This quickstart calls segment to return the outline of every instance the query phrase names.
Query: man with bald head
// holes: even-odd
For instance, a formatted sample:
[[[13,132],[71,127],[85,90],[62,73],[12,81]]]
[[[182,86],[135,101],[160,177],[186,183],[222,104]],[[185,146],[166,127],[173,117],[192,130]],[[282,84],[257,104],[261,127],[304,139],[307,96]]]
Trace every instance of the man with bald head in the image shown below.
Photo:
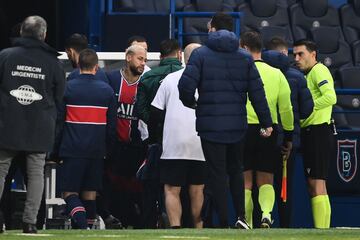
[[[180,197],[180,192],[182,187],[189,186],[189,193],[191,205],[191,211],[195,228],[202,228],[202,221],[200,215],[203,202],[203,191],[206,173],[205,162],[201,147],[200,139],[197,135],[195,128],[195,110],[184,107],[179,98],[179,93],[177,87],[178,82],[184,70],[183,69],[167,75],[163,80],[152,103],[152,109],[150,117],[150,122],[158,116],[158,111],[166,111],[165,115],[163,137],[162,141],[163,149],[160,164],[160,181],[164,184],[165,202],[167,214],[172,228],[177,228],[181,227],[181,221],[182,209]],[[193,49],[202,46],[198,44],[189,44],[185,49],[185,62],[187,62]],[[154,125],[150,123],[149,127]]]
[[[134,110],[135,101],[139,80],[144,70],[145,64],[147,60],[147,51],[141,45],[132,45],[126,49],[125,58],[126,63],[123,69],[119,70],[115,70],[107,73],[110,85],[113,89],[117,100],[117,118],[116,129],[117,137],[115,142],[105,163],[105,172],[111,180],[109,185],[111,189],[104,189],[108,197],[112,194],[111,200],[115,203],[116,199],[112,193],[125,190],[137,193],[139,188],[136,184],[128,189],[124,189],[124,181],[130,181],[128,185],[134,184],[134,180],[136,172],[141,163],[144,159],[145,153],[145,148],[142,142],[138,128],[138,120],[137,115]],[[113,209],[112,213],[116,216],[119,216],[121,211]],[[125,217],[125,221],[129,219]],[[123,222],[125,226],[127,222]]]

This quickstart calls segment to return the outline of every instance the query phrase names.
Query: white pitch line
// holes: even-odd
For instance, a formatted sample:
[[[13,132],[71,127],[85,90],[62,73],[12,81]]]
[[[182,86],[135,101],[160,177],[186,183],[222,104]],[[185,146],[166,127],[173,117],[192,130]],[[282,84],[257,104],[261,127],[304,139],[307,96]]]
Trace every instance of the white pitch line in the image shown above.
[[[164,238],[179,239],[211,239],[208,237],[203,237],[199,236],[201,237],[193,236],[162,236],[159,238]]]
[[[36,237],[43,237],[56,236],[53,234],[43,234],[39,233],[35,234],[25,233],[18,233],[13,235],[23,236]]]
[[[359,230],[360,228],[360,227],[336,227],[336,229],[344,229],[355,230]]]
[[[93,234],[91,235],[74,235],[74,237],[79,237],[84,238],[82,237],[89,238],[99,238],[97,237],[106,238],[127,238],[130,236],[128,235],[120,235],[122,234],[116,235],[107,235],[97,234],[93,235]]]

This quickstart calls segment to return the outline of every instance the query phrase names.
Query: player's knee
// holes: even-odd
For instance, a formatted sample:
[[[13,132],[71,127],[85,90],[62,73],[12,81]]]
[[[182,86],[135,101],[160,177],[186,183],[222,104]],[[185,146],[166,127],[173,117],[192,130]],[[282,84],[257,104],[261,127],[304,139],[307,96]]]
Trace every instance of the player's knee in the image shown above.
[[[253,179],[253,172],[250,170],[246,171],[244,171],[244,185],[245,189],[252,189],[253,181],[252,183]]]
[[[96,198],[96,191],[84,191],[81,193],[82,199],[87,200],[95,200]]]
[[[182,187],[173,186],[166,184],[164,186],[164,190],[166,195],[176,195],[176,196],[180,194],[181,188]]]
[[[310,196],[313,197],[320,195],[326,195],[327,193],[325,182],[324,180],[316,179],[309,179],[308,182],[308,191]]]
[[[63,192],[63,199],[65,199],[73,195],[77,197],[78,197],[79,194],[76,192]]]

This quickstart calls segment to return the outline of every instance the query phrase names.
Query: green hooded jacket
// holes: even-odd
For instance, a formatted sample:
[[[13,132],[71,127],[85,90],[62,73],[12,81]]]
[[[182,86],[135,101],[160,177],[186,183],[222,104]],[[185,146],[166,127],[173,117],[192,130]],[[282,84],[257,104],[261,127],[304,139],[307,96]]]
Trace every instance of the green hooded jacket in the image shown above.
[[[169,74],[176,71],[182,69],[182,63],[176,58],[165,58],[160,61],[159,66],[152,69],[144,74],[140,80],[138,86],[135,107],[139,118],[143,121],[148,124],[149,119],[150,109],[151,103],[155,96],[160,85],[162,80]]]

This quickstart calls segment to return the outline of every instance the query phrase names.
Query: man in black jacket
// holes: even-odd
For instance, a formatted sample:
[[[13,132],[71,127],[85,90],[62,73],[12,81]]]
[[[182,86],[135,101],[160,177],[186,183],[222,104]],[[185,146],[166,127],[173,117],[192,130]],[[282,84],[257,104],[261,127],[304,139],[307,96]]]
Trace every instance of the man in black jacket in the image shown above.
[[[13,46],[0,52],[0,133],[0,190],[2,194],[4,180],[12,160],[20,153],[26,153],[28,183],[27,196],[23,217],[23,233],[36,233],[36,219],[43,192],[44,183],[43,170],[45,162],[45,152],[51,151],[54,140],[56,116],[56,105],[62,100],[65,82],[64,73],[57,59],[58,53],[44,42],[46,36],[47,26],[46,22],[41,16],[30,16],[25,19],[21,27],[21,38],[14,39]]]
[[[244,192],[242,167],[243,161],[242,153],[244,136],[247,128],[246,107],[247,95],[253,104],[261,125],[264,129],[261,136],[270,137],[272,130],[272,122],[261,79],[251,56],[243,50],[239,50],[239,40],[233,31],[233,20],[231,16],[223,13],[218,13],[211,19],[208,39],[205,45],[194,50],[187,65],[178,85],[180,99],[186,107],[196,108],[196,129],[200,137],[203,151],[208,167],[208,179],[207,186],[212,193],[216,211],[219,219],[219,226],[225,228],[229,226],[226,188],[228,181],[233,200],[234,207],[237,216],[236,227],[248,229],[249,227],[244,218]],[[197,88],[199,95],[198,100],[194,97]]]
[[[81,51],[87,48],[88,44],[88,41],[86,36],[82,34],[76,33],[74,33],[66,39],[65,44],[65,50],[70,61],[74,69],[67,77],[67,80],[77,79],[80,75],[79,60],[79,56]],[[105,83],[109,83],[109,81],[106,75],[104,70],[102,68],[98,68],[95,75],[95,78],[105,82]]]

